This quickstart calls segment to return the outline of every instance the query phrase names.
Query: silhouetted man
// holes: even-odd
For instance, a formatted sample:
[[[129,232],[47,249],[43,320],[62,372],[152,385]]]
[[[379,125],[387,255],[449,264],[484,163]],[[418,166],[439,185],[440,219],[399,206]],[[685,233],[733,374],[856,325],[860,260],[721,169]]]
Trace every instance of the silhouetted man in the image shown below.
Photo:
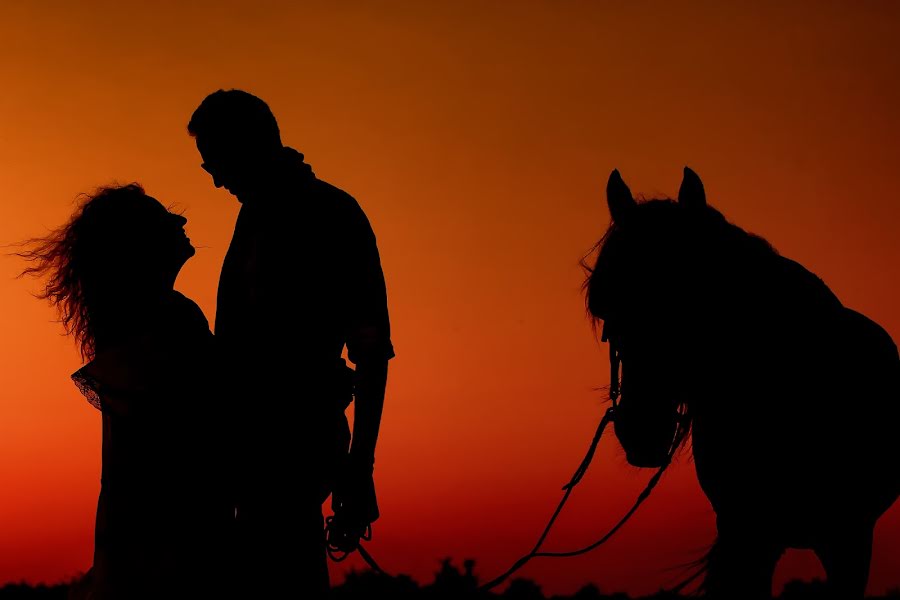
[[[315,595],[329,588],[321,506],[332,490],[335,510],[352,536],[378,517],[372,475],[375,447],[383,405],[388,360],[394,356],[390,336],[385,286],[375,236],[362,209],[350,195],[316,178],[300,152],[282,145],[277,123],[265,101],[240,90],[218,91],[208,96],[195,111],[187,127],[217,188],[224,187],[242,203],[220,278],[215,332],[225,357],[234,402],[237,461],[236,510],[242,593],[248,597]],[[352,445],[344,412],[354,393],[356,401]],[[348,359],[356,365],[355,376],[340,357],[346,344]]]

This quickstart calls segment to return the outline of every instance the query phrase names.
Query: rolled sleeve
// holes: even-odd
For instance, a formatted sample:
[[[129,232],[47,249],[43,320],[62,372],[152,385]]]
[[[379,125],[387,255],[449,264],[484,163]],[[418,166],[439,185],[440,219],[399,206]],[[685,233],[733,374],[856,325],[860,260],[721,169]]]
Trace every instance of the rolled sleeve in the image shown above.
[[[368,220],[359,205],[354,202],[354,209],[351,215],[349,233],[350,258],[349,299],[349,320],[347,332],[347,347],[349,360],[354,363],[387,361],[396,355],[391,341],[390,324],[387,301],[386,284],[374,233]]]

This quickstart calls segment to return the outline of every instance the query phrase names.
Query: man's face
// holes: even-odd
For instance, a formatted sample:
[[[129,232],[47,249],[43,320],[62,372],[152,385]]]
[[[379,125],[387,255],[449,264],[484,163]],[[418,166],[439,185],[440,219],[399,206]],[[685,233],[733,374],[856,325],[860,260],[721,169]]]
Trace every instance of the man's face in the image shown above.
[[[245,144],[240,144],[223,140],[211,140],[198,137],[196,141],[203,162],[200,166],[212,176],[214,184],[217,188],[223,187],[243,202],[264,186],[266,178],[262,153],[254,151]]]

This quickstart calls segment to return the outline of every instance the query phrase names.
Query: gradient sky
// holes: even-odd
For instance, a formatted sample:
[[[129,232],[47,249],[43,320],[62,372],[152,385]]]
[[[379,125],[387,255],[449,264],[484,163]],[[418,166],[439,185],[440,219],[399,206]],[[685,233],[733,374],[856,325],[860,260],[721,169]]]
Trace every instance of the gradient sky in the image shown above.
[[[387,280],[395,346],[376,471],[381,512],[370,549],[386,569],[429,580],[441,557],[476,558],[481,575],[491,577],[531,547],[585,449],[605,404],[598,388],[608,383],[606,348],[595,343],[584,309],[579,261],[606,228],[608,217],[602,192],[610,169],[618,167],[635,193],[675,195],[685,163],[702,175],[711,204],[823,278],[846,305],[863,312],[900,340],[900,112],[900,4],[892,2],[666,2],[508,1],[287,3],[167,1],[133,5],[123,2],[0,3],[0,244],[40,235],[68,219],[77,194],[106,183],[140,181],[154,197],[185,210],[196,253],[176,284],[214,319],[216,282],[239,204],[211,184],[184,125],[205,94],[222,87],[241,87],[267,100],[280,122],[284,141],[302,151],[319,176],[354,195],[368,213],[377,236]],[[31,297],[35,282],[13,279],[22,263],[3,257],[0,264],[0,580],[57,581],[89,568],[100,467],[100,417],[68,379],[81,361],[47,306]],[[539,559],[522,571],[550,592],[569,593],[591,580],[606,590],[646,593],[678,579],[677,566],[699,557],[714,537],[714,517],[686,456],[674,465],[645,506],[612,542],[587,556],[562,562]],[[546,547],[567,549],[598,537],[627,509],[651,473],[628,467],[613,437],[608,438]],[[900,507],[894,506],[877,525],[870,591],[875,594],[900,584]],[[811,554],[792,551],[778,568],[778,581],[822,574]],[[361,565],[355,557],[331,572]],[[765,417],[762,398],[751,414]]]

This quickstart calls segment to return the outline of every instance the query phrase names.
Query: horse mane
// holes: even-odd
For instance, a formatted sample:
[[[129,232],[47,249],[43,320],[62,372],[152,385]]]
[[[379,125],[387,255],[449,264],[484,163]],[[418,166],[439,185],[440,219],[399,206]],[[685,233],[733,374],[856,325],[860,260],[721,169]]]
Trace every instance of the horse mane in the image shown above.
[[[645,200],[638,204],[639,218],[652,219],[658,222],[665,220],[673,221],[680,220],[682,225],[687,225],[691,234],[700,234],[704,243],[720,243],[722,247],[739,253],[750,259],[761,259],[780,256],[776,249],[764,238],[748,231],[730,221],[716,208],[707,204],[701,208],[685,207],[673,199],[665,197]]]
[[[721,212],[708,204],[699,209],[683,207],[676,200],[666,197],[639,199],[634,216],[639,221],[648,222],[657,227],[669,223],[682,226],[686,225],[690,226],[690,233],[696,236],[695,244],[700,243],[717,246],[719,250],[726,250],[728,258],[748,262],[763,262],[782,257],[777,250],[763,237],[749,232],[727,220]],[[598,318],[590,312],[590,282],[596,265],[604,255],[610,241],[622,227],[612,220],[606,230],[600,238],[581,259],[579,263],[585,275],[582,287],[585,299],[585,307],[596,334]]]

